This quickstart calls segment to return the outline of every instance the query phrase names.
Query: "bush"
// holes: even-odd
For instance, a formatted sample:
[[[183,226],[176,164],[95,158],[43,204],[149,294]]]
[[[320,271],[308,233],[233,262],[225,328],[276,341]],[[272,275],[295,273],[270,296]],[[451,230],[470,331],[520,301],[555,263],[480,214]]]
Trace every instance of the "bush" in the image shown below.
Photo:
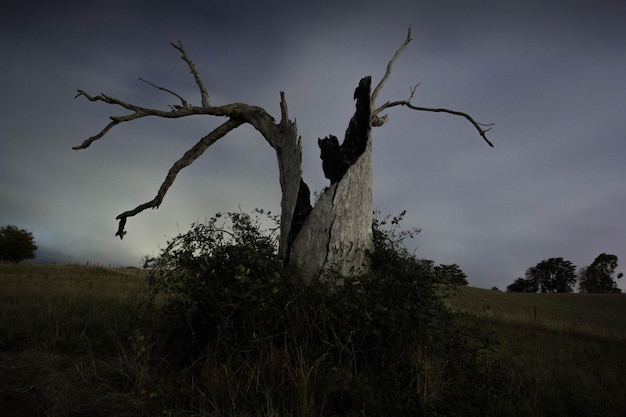
[[[0,228],[0,261],[18,263],[27,259],[34,259],[37,246],[35,243],[32,233],[26,230],[10,225],[8,225]]]
[[[174,354],[193,360],[205,353],[210,343],[219,344],[220,349],[228,351],[238,346],[247,346],[254,337],[271,330],[275,324],[284,318],[285,312],[279,308],[288,302],[293,283],[287,275],[281,259],[277,256],[275,241],[262,233],[258,221],[254,222],[249,215],[241,213],[218,214],[204,224],[193,225],[191,230],[170,241],[159,257],[147,259],[144,266],[151,269],[150,284],[152,300],[163,306],[165,324],[171,324],[170,345]],[[222,220],[224,216],[230,219],[230,227]]]
[[[303,284],[295,271],[283,265],[270,234],[261,231],[259,220],[242,213],[217,214],[205,224],[193,226],[190,231],[173,239],[157,258],[147,259],[146,266],[150,268],[151,304],[161,315],[168,355],[184,368],[199,393],[175,400],[221,415],[241,415],[268,408],[278,415],[289,415],[298,410],[299,415],[397,415],[436,414],[445,409],[446,415],[454,415],[453,410],[462,410],[462,415],[482,415],[488,405],[483,391],[489,380],[480,364],[482,354],[489,346],[489,341],[466,320],[461,320],[445,307],[440,286],[430,264],[421,261],[407,251],[401,242],[418,231],[397,232],[401,216],[392,219],[390,230],[381,230],[387,221],[374,221],[375,250],[372,254],[372,273],[356,278],[344,278],[343,286],[329,287],[324,283]]]

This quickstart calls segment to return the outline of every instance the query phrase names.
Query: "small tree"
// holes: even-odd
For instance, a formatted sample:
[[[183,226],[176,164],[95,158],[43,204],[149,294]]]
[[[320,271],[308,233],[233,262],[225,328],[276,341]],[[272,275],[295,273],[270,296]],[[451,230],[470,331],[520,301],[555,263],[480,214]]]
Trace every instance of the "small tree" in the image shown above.
[[[0,228],[0,261],[18,263],[27,259],[35,259],[35,252],[38,247],[35,243],[32,233],[26,230],[10,225],[8,225]]]
[[[602,253],[594,260],[592,264],[581,269],[578,274],[579,284],[579,288],[581,292],[596,293],[621,292],[613,276],[618,265],[618,257],[615,255]],[[624,274],[620,273],[616,276],[617,279],[621,278]]]

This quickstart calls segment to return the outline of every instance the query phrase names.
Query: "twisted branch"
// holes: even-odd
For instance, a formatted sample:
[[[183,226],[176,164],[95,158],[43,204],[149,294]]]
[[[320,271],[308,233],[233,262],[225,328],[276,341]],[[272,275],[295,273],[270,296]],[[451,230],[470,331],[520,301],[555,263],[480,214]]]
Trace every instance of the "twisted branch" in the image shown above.
[[[76,150],[88,148],[92,143],[102,138],[116,125],[149,116],[154,116],[172,119],[194,115],[206,115],[228,117],[227,121],[201,139],[178,160],[172,165],[155,198],[117,216],[119,223],[116,235],[122,238],[127,233],[124,229],[128,218],[150,208],[158,208],[168,190],[181,170],[195,161],[210,146],[227,133],[245,123],[252,125],[275,150],[278,160],[280,181],[283,192],[281,226],[290,225],[301,175],[300,163],[301,159],[301,143],[296,134],[295,124],[288,120],[288,112],[284,92],[280,94],[281,120],[279,124],[262,108],[242,103],[234,103],[221,106],[210,106],[208,93],[193,62],[189,58],[180,40],[177,44],[172,44],[181,54],[181,58],[185,61],[195,79],[202,98],[202,106],[192,106],[181,96],[170,90],[140,78],[140,80],[160,90],[173,95],[180,100],[181,105],[170,106],[169,111],[138,106],[104,94],[93,96],[78,88],[76,98],[81,96],[93,102],[99,101],[122,107],[132,113],[121,116],[110,116],[111,121],[97,134],[86,139],[79,145],[72,147]],[[283,244],[290,229],[285,227],[285,232],[281,231],[281,247],[288,247]]]
[[[206,149],[229,132],[243,124],[245,122],[240,119],[230,119],[221,125],[204,137],[190,149],[178,160],[173,165],[170,169],[164,181],[160,187],[157,194],[154,199],[138,206],[135,209],[124,212],[116,217],[119,222],[118,230],[115,235],[122,239],[126,232],[124,228],[128,217],[134,216],[150,208],[157,209],[162,202],[165,195],[180,171],[194,162],[199,157],[203,154]]]

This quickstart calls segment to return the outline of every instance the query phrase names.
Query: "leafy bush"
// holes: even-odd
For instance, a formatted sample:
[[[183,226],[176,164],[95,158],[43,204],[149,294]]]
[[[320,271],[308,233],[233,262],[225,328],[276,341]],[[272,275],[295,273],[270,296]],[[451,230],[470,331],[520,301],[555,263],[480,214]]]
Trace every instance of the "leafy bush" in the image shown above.
[[[150,286],[153,303],[162,305],[166,324],[171,325],[170,344],[175,354],[183,354],[189,359],[195,359],[206,351],[210,343],[217,343],[226,350],[248,345],[252,339],[272,329],[274,324],[285,318],[285,311],[279,307],[287,304],[293,284],[276,252],[275,242],[270,235],[263,234],[258,218],[254,221],[249,215],[241,213],[218,214],[204,224],[193,225],[190,231],[171,240],[158,258],[147,259],[144,266],[151,269]],[[224,216],[230,220],[230,227],[223,220]]]
[[[372,272],[363,276],[343,279],[344,285],[331,287],[323,283],[303,284],[295,271],[285,266],[276,253],[276,245],[270,234],[261,230],[260,221],[242,213],[218,215],[170,241],[159,257],[146,260],[146,266],[150,268],[151,304],[161,315],[170,356],[186,365],[194,386],[202,392],[200,408],[212,407],[212,412],[223,415],[245,414],[269,406],[275,414],[325,415],[398,415],[435,414],[445,408],[447,416],[459,405],[464,415],[480,415],[487,405],[483,390],[488,382],[480,362],[484,351],[489,347],[488,340],[466,320],[461,320],[445,307],[441,287],[432,271],[432,264],[423,262],[407,251],[402,241],[419,230],[398,231],[402,215],[393,218],[389,230],[382,230],[388,220],[374,221],[375,249],[372,254]]]

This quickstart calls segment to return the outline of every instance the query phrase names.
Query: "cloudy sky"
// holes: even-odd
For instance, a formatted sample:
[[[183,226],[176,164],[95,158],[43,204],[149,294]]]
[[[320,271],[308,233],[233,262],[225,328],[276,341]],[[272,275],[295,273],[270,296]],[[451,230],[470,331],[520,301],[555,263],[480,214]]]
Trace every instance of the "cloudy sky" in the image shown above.
[[[626,3],[617,1],[359,1],[285,2],[275,1],[203,2],[107,1],[16,2],[0,15],[0,224],[16,225],[34,232],[40,261],[72,261],[139,266],[143,256],[156,254],[169,238],[220,211],[267,209],[279,213],[280,191],[274,150],[250,127],[240,127],[209,149],[202,158],[181,172],[160,208],[129,219],[125,240],[115,238],[115,216],[153,198],[170,165],[222,120],[204,117],[175,120],[145,119],[118,126],[87,150],[70,149],[103,128],[111,115],[126,115],[123,109],[74,97],[78,87],[92,94],[106,93],[128,102],[166,110],[175,98],[138,81],[140,77],[176,92],[195,104],[201,102],[193,77],[169,42],[181,40],[200,71],[214,105],[241,102],[260,106],[279,119],[279,91],[285,91],[291,117],[296,119],[303,142],[303,176],[314,193],[329,184],[322,173],[316,139],[331,134],[342,136],[353,111],[352,93],[361,76],[372,75],[375,83],[383,76],[387,62],[404,39],[411,24],[414,39],[398,61],[379,101],[408,99],[410,87],[419,82],[413,104],[466,111],[481,122],[495,123],[488,135],[496,147],[490,149],[468,122],[460,117],[392,108],[386,125],[374,130],[374,206],[384,214],[394,215],[407,209],[404,226],[423,229],[410,246],[417,247],[417,256],[445,264],[456,263],[465,271],[472,286],[505,288],[530,267],[547,258],[562,257],[583,268],[602,252],[613,253],[626,265],[626,79]]]

